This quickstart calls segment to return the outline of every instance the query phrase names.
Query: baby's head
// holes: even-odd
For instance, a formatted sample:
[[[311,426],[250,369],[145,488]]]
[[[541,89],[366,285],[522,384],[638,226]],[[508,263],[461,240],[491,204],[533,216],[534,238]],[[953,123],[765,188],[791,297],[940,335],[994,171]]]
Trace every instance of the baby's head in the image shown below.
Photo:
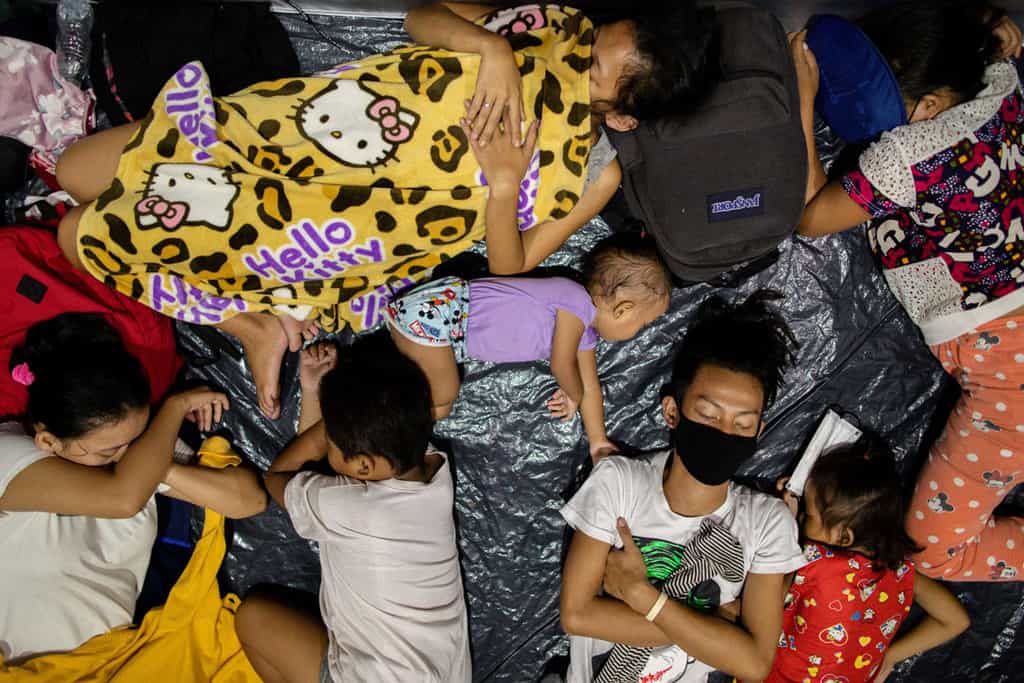
[[[823,454],[815,464],[808,478],[800,505],[799,521],[803,538],[835,546],[855,548],[872,558],[878,568],[897,569],[907,556],[921,549],[906,532],[904,524],[906,505],[892,456],[884,446],[872,438],[865,438],[852,445],[838,446]]]
[[[149,419],[150,386],[146,373],[139,360],[126,349],[117,331],[99,314],[65,313],[30,327],[22,344],[13,351],[9,369],[15,380],[26,385],[28,398],[25,418],[34,433],[35,444],[38,448],[76,463],[89,466],[107,465],[118,461],[132,442],[144,431]]]
[[[584,283],[593,300],[597,310],[593,325],[599,336],[611,341],[621,341],[633,338],[643,327],[668,311],[671,295],[671,281],[669,273],[659,256],[654,242],[635,233],[619,233],[602,240],[585,258],[583,270]]]
[[[322,377],[319,394],[321,409],[328,442],[328,463],[335,472],[357,479],[375,481],[400,477],[423,465],[432,427],[430,390],[425,376],[417,365],[380,337],[371,335],[339,351],[337,366]]]
[[[709,7],[697,7],[694,0],[676,0],[672,2],[646,3],[640,12],[631,12],[625,17],[610,17],[595,28],[590,75],[591,105],[593,110],[612,129],[623,131],[635,128],[639,121],[690,110],[710,88],[715,79],[716,53],[716,11]]]

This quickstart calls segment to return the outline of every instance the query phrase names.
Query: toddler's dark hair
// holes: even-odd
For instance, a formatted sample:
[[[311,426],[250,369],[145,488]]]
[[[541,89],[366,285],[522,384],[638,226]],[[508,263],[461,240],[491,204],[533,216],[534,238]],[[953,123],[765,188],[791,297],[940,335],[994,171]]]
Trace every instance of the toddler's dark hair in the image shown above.
[[[431,397],[428,381],[416,363],[400,353],[385,336],[371,335],[339,350],[337,366],[323,376],[320,387],[320,404],[327,435],[347,460],[361,454],[382,456],[394,468],[396,475],[400,475],[423,463],[432,428]]]
[[[792,347],[796,345],[792,332],[779,312],[768,305],[769,301],[781,298],[780,294],[772,290],[760,289],[741,303],[730,303],[720,296],[713,296],[705,300],[699,307],[675,353],[672,376],[672,385],[675,399],[680,402],[699,369],[707,364],[751,375],[759,380],[763,391],[765,409],[773,402],[785,370],[793,361]]]
[[[892,69],[904,98],[912,103],[946,86],[963,101],[975,97],[983,88],[982,79],[986,68],[997,53],[998,43],[992,32],[992,19],[1003,15],[986,7],[984,3],[967,0],[910,0],[886,5],[869,13],[858,22],[861,28],[877,47]]]
[[[145,371],[139,360],[126,349],[117,331],[100,314],[82,313],[65,313],[30,326],[22,345],[13,350],[9,369],[26,362],[35,380],[27,387],[28,402],[25,416],[29,424],[41,424],[59,439],[77,438],[100,426],[118,421],[132,411],[149,405],[150,385]]]
[[[622,232],[602,239],[585,257],[582,272],[582,279],[591,295],[614,299],[617,294],[627,292],[638,299],[659,298],[670,295],[672,286],[670,274],[659,255],[653,239],[641,236],[638,232]]]
[[[642,3],[639,10],[594,13],[596,23],[602,24],[624,19],[631,21],[636,43],[636,57],[625,66],[618,82],[618,93],[615,101],[598,103],[597,110],[614,111],[644,120],[691,111],[712,88],[718,77],[717,14],[713,7],[697,7],[695,0],[671,0]]]
[[[865,549],[865,554],[872,558],[875,568],[895,570],[910,555],[921,550],[905,529],[906,504],[892,454],[874,437],[866,437],[851,445],[838,446],[822,455],[811,470],[808,481],[813,484],[823,525],[827,529],[846,529],[853,533],[855,546]]]

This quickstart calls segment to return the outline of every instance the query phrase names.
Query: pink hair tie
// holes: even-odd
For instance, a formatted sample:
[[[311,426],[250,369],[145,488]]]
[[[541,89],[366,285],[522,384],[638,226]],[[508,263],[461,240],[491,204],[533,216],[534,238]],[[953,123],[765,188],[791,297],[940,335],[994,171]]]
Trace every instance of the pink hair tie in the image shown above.
[[[33,383],[35,378],[34,374],[30,369],[27,363],[23,362],[15,366],[11,371],[11,375],[14,381],[25,386],[29,386]]]

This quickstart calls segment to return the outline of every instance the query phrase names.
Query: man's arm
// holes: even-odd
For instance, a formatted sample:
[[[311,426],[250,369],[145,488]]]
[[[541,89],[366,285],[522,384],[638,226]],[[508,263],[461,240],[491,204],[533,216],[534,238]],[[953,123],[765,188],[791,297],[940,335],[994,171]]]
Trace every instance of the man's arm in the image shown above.
[[[646,620],[626,604],[614,598],[599,595],[607,559],[611,546],[577,531],[573,537],[563,571],[560,601],[561,623],[563,630],[569,634],[591,637],[638,647],[653,647],[667,645],[671,642],[658,626]]]
[[[701,662],[744,680],[762,680],[770,673],[782,624],[784,574],[748,574],[744,589],[741,625],[731,623],[715,615],[704,614],[671,600],[666,602],[653,621],[670,641]],[[620,518],[618,525],[624,549],[608,554],[603,585],[606,592],[621,597],[641,621],[659,599],[659,591],[647,581],[643,560],[626,522]]]

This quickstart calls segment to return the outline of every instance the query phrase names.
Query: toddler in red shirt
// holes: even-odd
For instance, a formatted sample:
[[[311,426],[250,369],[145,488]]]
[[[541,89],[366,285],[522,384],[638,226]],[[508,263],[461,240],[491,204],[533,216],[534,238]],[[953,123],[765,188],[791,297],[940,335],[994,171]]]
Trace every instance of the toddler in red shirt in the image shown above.
[[[891,456],[864,439],[855,445],[837,447],[821,457],[812,470],[800,499],[787,491],[784,497],[800,523],[807,564],[793,574],[784,603],[784,620],[772,671],[765,682],[830,683],[855,683],[884,680],[898,662],[951,639],[969,627],[969,617],[953,594],[936,581],[917,573],[907,557],[918,549],[904,528],[905,502]],[[925,612],[924,618],[898,638],[894,638],[915,600]]]

